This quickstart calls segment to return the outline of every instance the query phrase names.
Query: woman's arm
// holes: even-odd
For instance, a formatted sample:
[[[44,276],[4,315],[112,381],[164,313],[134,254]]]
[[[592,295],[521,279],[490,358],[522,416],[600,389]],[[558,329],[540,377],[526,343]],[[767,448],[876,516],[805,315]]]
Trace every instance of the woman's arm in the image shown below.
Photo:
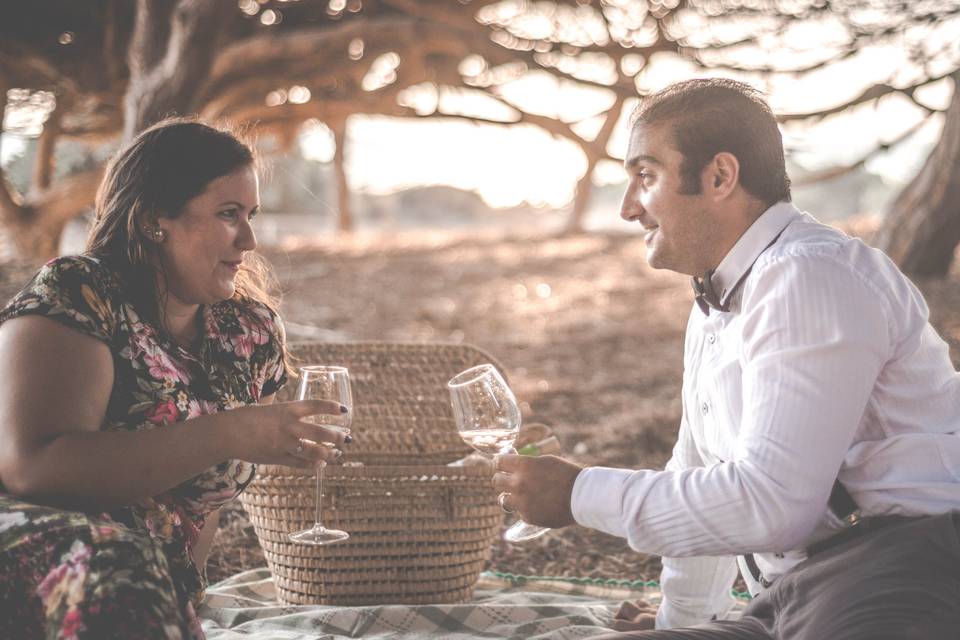
[[[0,324],[0,472],[0,480],[8,492],[35,501],[79,509],[110,508],[159,494],[225,459],[237,458],[255,462],[311,467],[323,459],[333,460],[333,452],[319,444],[307,443],[299,456],[295,454],[299,438],[342,446],[343,434],[301,420],[308,415],[339,411],[338,404],[319,400],[246,407],[140,432],[100,431],[113,383],[112,356],[106,344],[42,316],[23,316]]]
[[[201,567],[205,565],[208,559],[214,537],[218,529],[220,509],[216,509],[207,515],[207,519],[198,539],[192,550],[192,556],[197,567]],[[276,398],[275,393],[260,400],[260,405],[272,405]]]

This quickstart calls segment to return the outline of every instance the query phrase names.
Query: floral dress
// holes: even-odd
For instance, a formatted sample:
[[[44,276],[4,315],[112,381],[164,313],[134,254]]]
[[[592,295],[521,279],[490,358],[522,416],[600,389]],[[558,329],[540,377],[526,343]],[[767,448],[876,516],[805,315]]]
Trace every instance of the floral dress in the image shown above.
[[[253,478],[254,465],[240,460],[226,460],[164,493],[102,514],[70,512],[28,503],[0,491],[0,637],[93,638],[203,638],[194,608],[202,597],[206,583],[204,568],[195,566],[190,553],[210,513],[239,494]],[[113,354],[114,380],[102,429],[133,431],[147,430],[254,403],[275,393],[286,381],[279,316],[263,304],[230,300],[202,307],[203,337],[193,353],[182,348],[140,318],[124,294],[122,280],[99,259],[85,255],[55,259],[43,267],[33,279],[0,313],[0,322],[28,314],[44,315],[106,343]]]

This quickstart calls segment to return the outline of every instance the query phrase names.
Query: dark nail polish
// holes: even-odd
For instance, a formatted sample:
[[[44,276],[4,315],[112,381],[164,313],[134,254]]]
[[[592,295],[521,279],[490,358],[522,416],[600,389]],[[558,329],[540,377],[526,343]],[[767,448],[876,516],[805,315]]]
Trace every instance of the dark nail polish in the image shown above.
[[[343,414],[345,414],[349,412],[349,408],[343,405],[340,405],[340,412]]]
[[[344,443],[347,444],[349,444],[353,442],[353,440],[352,436],[348,434],[349,435],[345,435],[344,439]]]

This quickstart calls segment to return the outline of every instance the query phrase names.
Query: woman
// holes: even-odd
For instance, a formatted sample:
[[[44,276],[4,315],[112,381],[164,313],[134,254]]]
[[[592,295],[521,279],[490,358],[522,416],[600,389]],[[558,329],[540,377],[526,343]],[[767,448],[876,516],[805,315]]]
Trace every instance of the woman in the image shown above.
[[[251,252],[257,247],[252,224],[260,206],[253,151],[230,133],[193,121],[172,118],[143,132],[111,161],[97,196],[97,215],[85,254],[51,260],[0,314],[0,560],[0,637],[204,637],[194,611],[205,587],[204,563],[217,523],[217,509],[244,489],[253,476],[255,462],[307,467],[338,457],[348,437],[304,420],[309,415],[347,411],[335,402],[303,401],[270,405],[287,377],[282,323],[262,288],[263,272]]]

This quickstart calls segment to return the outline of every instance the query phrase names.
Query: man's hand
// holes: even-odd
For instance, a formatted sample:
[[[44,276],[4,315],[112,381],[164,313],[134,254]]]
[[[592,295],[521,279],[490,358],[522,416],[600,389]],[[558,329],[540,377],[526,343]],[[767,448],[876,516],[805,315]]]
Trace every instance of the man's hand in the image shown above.
[[[505,510],[516,513],[527,523],[554,528],[564,527],[575,522],[571,512],[571,496],[575,480],[583,467],[555,456],[543,456],[537,457],[514,455],[501,455],[494,460],[496,472],[493,477],[493,485],[498,491],[508,494],[501,501],[501,505]]]
[[[628,631],[651,630],[655,628],[656,616],[657,608],[644,600],[639,600],[635,602],[626,601],[622,603],[616,614],[613,622],[611,626],[614,630],[621,631]]]

